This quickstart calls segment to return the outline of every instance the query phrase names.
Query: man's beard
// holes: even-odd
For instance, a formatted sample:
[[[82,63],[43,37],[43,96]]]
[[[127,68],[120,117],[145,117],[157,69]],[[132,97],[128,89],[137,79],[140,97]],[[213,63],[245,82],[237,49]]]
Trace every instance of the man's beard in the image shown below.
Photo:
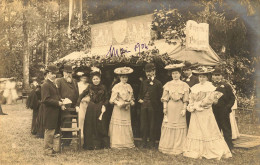
[[[71,83],[72,82],[72,78],[71,77],[67,77],[65,78],[67,82]]]

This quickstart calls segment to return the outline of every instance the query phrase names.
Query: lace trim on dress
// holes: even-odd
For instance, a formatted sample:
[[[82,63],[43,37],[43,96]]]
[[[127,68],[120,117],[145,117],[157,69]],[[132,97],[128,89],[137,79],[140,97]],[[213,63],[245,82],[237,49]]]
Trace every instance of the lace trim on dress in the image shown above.
[[[165,84],[163,88],[164,88],[163,94],[162,99],[161,97],[162,102],[166,102],[170,100],[170,99],[174,101],[177,101],[183,98],[185,93],[189,91],[189,86],[184,82],[180,80],[178,81],[173,81],[173,80]],[[187,101],[189,100],[185,100],[183,101]]]

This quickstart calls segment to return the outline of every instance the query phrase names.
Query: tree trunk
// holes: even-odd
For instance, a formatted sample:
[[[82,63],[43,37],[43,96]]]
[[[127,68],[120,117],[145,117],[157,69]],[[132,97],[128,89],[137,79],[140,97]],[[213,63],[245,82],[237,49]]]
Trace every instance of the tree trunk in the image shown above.
[[[58,2],[59,8],[59,16],[58,29],[58,33],[59,47],[59,52],[58,50],[59,54],[58,57],[61,58],[61,46],[62,48],[61,41],[61,0],[59,0],[59,4]]]
[[[46,10],[45,17],[46,21],[45,26],[45,65],[47,66],[48,65],[49,53],[49,40],[48,37],[49,39],[48,33],[48,29],[47,16],[48,12],[47,14],[47,8]]]
[[[30,87],[29,86],[29,42],[28,31],[27,20],[24,12],[23,14],[23,32],[24,36],[23,49],[24,49],[23,56],[23,89],[26,91],[28,91]]]

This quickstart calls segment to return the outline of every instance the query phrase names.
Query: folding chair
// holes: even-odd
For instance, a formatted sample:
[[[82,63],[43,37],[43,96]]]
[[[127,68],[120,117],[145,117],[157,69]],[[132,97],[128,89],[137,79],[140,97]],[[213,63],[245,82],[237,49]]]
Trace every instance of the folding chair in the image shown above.
[[[64,118],[71,118],[71,120],[70,121],[66,121],[61,124],[60,133],[60,138],[59,149],[61,153],[63,148],[62,145],[64,140],[72,139],[70,140],[76,139],[77,143],[77,150],[79,151],[81,147],[81,131],[79,127],[78,112],[77,114],[76,110],[75,108],[67,108],[66,111],[75,112],[76,112],[76,114],[75,115],[69,114],[62,117],[62,122]],[[68,137],[63,137],[65,132],[72,132],[76,133],[76,136]],[[64,128],[64,124],[66,123],[70,123],[72,124],[72,128]],[[73,123],[76,123],[77,127],[73,128]],[[73,121],[74,118],[77,121]]]

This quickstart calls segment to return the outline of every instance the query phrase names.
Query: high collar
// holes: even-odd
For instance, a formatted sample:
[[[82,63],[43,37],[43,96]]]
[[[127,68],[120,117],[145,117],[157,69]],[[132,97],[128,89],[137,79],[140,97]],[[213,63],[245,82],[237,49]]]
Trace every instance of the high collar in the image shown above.
[[[153,81],[155,78],[155,76],[151,76],[153,77],[147,77],[147,80],[149,80]]]
[[[172,83],[180,83],[182,81],[179,79],[177,80],[171,80]]]
[[[125,83],[119,82],[119,84],[124,86],[128,84],[129,83]]]
[[[49,78],[46,80],[48,80],[53,83],[55,82]]]
[[[222,83],[221,79],[220,81],[214,81],[213,83],[214,85],[218,85]]]
[[[189,79],[191,78],[193,74],[191,74],[186,78]]]

